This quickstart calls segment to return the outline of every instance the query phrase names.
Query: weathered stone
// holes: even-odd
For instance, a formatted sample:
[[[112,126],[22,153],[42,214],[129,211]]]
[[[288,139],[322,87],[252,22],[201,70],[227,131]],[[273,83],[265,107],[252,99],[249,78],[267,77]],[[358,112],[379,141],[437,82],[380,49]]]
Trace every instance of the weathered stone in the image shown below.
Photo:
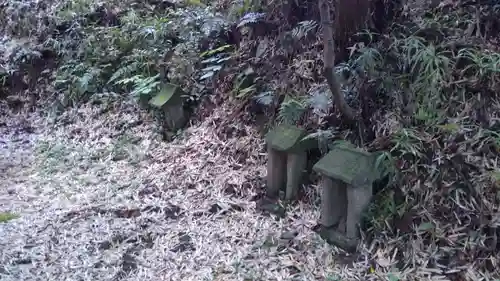
[[[279,192],[286,183],[286,154],[283,152],[275,150],[270,146],[268,146],[268,152],[267,175],[267,196],[274,198],[279,196]]]
[[[159,93],[148,102],[153,106],[163,111],[164,117],[164,125],[167,129],[172,131],[176,131],[180,129],[185,126],[188,120],[187,114],[183,107],[184,103],[183,97],[184,93],[181,88],[173,84],[167,83],[162,85]]]
[[[348,203],[345,234],[350,238],[356,238],[358,234],[357,231],[357,224],[361,221],[363,213],[368,206],[371,200],[372,196],[372,192],[371,183],[364,186],[348,187],[347,190],[347,199]],[[338,230],[343,231],[343,228]]]
[[[286,187],[285,200],[293,200],[297,198],[300,185],[302,181],[303,172],[306,167],[307,163],[307,155],[305,151],[301,151],[303,152],[289,153],[287,157],[287,174]]]
[[[327,177],[323,177],[321,185],[322,185],[321,206],[321,216],[320,220],[322,225],[328,227],[336,227],[346,218],[347,206],[347,197],[345,185],[341,182],[339,182]]]
[[[150,108],[150,96],[148,95],[139,95],[138,99],[138,103],[141,108],[146,109]]]
[[[299,145],[301,140],[305,136],[306,132],[305,130],[294,126],[284,125],[280,125],[269,132],[266,137],[266,140],[269,146],[276,150],[285,152],[289,152],[295,149]]]
[[[303,140],[306,134],[305,130],[294,126],[284,125],[280,125],[268,133],[266,138],[268,150],[267,185],[267,194],[271,197],[278,197],[281,190],[285,189],[285,196],[286,200],[292,200],[297,197],[302,178],[302,174],[307,164],[307,149],[311,148],[315,143],[314,139]]]
[[[325,240],[330,244],[334,245],[345,250],[346,251],[351,252],[355,251],[358,244],[359,240],[355,238],[349,238],[343,233],[339,231],[334,228],[329,228],[324,226],[320,226],[320,227],[317,231],[321,238]]]
[[[165,119],[165,127],[172,131],[176,131],[182,128],[186,125],[188,120],[186,112],[183,107],[182,105],[171,105],[173,106],[169,106],[164,109]]]
[[[364,185],[373,182],[375,174],[374,172],[375,158],[369,153],[360,150],[347,147],[335,148],[326,155],[317,163],[315,165],[313,169],[319,173],[331,178],[340,180],[350,185]]]
[[[321,225],[326,229],[328,242],[336,245],[345,249],[353,249],[358,240],[358,224],[360,223],[363,213],[368,206],[372,197],[372,183],[378,177],[375,168],[375,158],[372,154],[361,151],[354,148],[344,147],[337,147],[331,151],[314,166],[313,170],[323,175],[322,186]]]

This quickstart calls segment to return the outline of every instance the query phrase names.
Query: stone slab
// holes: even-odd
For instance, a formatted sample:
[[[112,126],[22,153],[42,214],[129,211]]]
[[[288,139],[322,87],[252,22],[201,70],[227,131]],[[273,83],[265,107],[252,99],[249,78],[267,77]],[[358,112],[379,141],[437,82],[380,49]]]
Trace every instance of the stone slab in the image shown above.
[[[281,151],[287,152],[296,149],[296,148],[302,139],[306,134],[306,131],[303,129],[295,126],[285,125],[279,125],[273,129],[267,134],[266,139],[267,143],[274,149]]]
[[[369,153],[354,148],[344,147],[337,147],[332,150],[313,166],[313,170],[330,178],[340,180],[354,187],[370,185],[376,178],[375,175],[375,157]]]

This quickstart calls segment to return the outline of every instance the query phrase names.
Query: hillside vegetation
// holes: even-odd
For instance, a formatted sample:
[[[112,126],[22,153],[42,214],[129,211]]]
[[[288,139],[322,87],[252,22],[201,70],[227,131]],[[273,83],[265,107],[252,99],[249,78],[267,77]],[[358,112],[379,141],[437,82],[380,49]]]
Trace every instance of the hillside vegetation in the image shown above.
[[[33,232],[26,236],[47,241],[58,235],[45,233],[47,226],[91,215],[102,231],[114,237],[113,243],[135,245],[120,252],[120,266],[105,266],[95,261],[88,263],[106,272],[75,265],[74,271],[43,260],[47,276],[64,280],[88,280],[81,276],[91,271],[93,280],[263,280],[385,280],[493,280],[500,277],[500,189],[500,97],[500,57],[499,48],[500,4],[495,1],[410,1],[402,6],[390,6],[391,1],[377,1],[371,27],[345,36],[346,50],[337,49],[335,68],[343,98],[356,115],[355,123],[340,109],[324,76],[324,26],[317,1],[233,0],[139,1],[131,0],[98,2],[94,0],[46,1],[7,0],[0,3],[0,93],[4,159],[0,162],[4,179],[0,209],[0,233],[10,237],[0,244],[5,249],[13,241],[26,248],[26,239],[15,236],[39,223],[40,238]],[[311,158],[316,162],[332,145],[348,141],[365,150],[383,152],[377,161],[386,176],[371,207],[357,255],[349,256],[321,241],[312,230],[318,215],[317,176],[312,173],[300,202],[287,206],[287,217],[273,219],[256,214],[254,201],[262,195],[265,156],[262,138],[269,128],[281,122],[307,127],[310,138],[317,138],[320,148]],[[167,133],[162,124],[162,113],[146,102],[158,94],[164,81],[181,86],[187,96],[186,110],[192,114],[187,129]],[[0,258],[0,280],[32,280],[42,269],[23,269],[22,257],[12,258],[25,250],[8,250]],[[105,238],[81,238],[93,229],[88,221],[78,227],[67,225],[59,234],[72,231],[60,252],[87,251],[77,244]],[[283,248],[276,244],[272,255],[255,250],[255,241],[269,244],[267,233],[274,230],[286,236],[294,231],[295,242]],[[127,219],[140,217],[149,216],[142,229],[139,222],[106,226],[100,215]],[[157,215],[166,203],[185,211],[183,222],[170,222],[178,215]],[[7,187],[22,182],[27,195],[16,200]],[[83,205],[49,224],[49,214],[61,216],[60,210],[72,204]],[[68,198],[57,201],[33,199],[67,192]],[[166,249],[184,244],[176,262]],[[44,210],[44,219],[29,221],[23,213],[35,214]],[[224,209],[231,214],[214,220],[209,215]],[[191,243],[190,231],[208,240]],[[55,186],[81,186],[76,193]],[[222,261],[229,253],[238,256],[239,261]],[[73,256],[74,261],[93,256],[87,253]],[[167,256],[170,260],[165,268],[157,268]],[[94,177],[116,183],[102,185]],[[243,232],[249,237],[235,239]],[[207,234],[215,228],[221,232]]]

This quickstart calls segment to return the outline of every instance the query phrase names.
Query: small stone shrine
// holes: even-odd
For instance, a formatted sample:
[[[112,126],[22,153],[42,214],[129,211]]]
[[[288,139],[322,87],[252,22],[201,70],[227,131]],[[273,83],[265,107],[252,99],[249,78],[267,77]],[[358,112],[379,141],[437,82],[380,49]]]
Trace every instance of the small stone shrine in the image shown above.
[[[372,196],[372,184],[377,179],[377,175],[375,167],[375,155],[350,147],[336,147],[323,157],[319,162],[314,165],[313,170],[322,175],[322,183],[320,228],[319,232],[322,238],[326,240],[330,243],[348,251],[354,251],[358,245],[359,239],[358,225],[361,221],[363,213],[370,203]]]
[[[160,91],[157,95],[150,100],[150,104],[156,108],[162,111],[164,115],[164,127],[168,130],[174,132],[180,129],[185,126],[188,120],[187,112],[184,108],[184,101],[183,97],[184,93],[182,89],[178,86],[170,83],[166,83],[161,86]]]
[[[285,200],[293,200],[297,198],[299,188],[302,180],[303,172],[306,167],[307,161],[307,150],[313,147],[315,143],[314,139],[303,140],[306,135],[306,130],[294,126],[286,125],[280,125],[269,132],[266,137],[268,153],[267,174],[267,196],[273,198],[279,197],[280,190],[285,190]]]

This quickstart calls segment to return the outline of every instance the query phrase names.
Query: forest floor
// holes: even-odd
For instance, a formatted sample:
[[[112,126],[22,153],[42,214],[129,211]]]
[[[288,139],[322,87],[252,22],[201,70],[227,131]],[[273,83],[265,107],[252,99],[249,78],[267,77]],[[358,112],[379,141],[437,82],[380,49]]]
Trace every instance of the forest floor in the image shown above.
[[[361,114],[363,126],[351,126],[337,112],[323,75],[323,41],[320,15],[314,1],[261,1],[248,7],[248,1],[180,1],[9,0],[0,2],[0,280],[171,280],[175,281],[194,280],[456,280],[491,281],[500,278],[500,55],[498,34],[500,7],[493,1],[444,1],[435,10],[420,3],[404,6],[400,16],[374,41],[354,40],[349,60],[336,66],[348,104]],[[321,147],[309,164],[339,143],[349,142],[369,152],[384,152],[377,162],[384,168],[389,182],[374,198],[356,255],[350,256],[327,244],[313,230],[319,217],[317,179],[314,172],[304,186],[305,195],[276,214],[266,214],[259,202],[264,188],[266,153],[262,134],[275,124],[284,122],[304,127]],[[186,107],[193,111],[189,126],[170,141],[164,141],[158,130],[164,120],[159,109],[139,104],[165,95],[165,81],[179,86],[186,95]]]
[[[282,219],[261,214],[252,200],[264,174],[263,142],[252,128],[238,126],[239,135],[222,140],[217,134],[217,121],[226,114],[222,107],[203,122],[188,129],[185,138],[172,143],[166,143],[152,137],[152,121],[132,105],[116,104],[114,110],[106,110],[103,106],[89,105],[68,111],[56,124],[38,114],[7,115],[2,117],[0,129],[0,211],[14,213],[16,218],[0,224],[0,272],[3,280],[293,280],[335,280],[336,276],[360,276],[352,271],[343,272],[332,258],[332,249],[311,230],[318,217],[318,211],[302,203],[288,209],[288,216]],[[236,160],[243,152],[246,156]],[[364,272],[368,268],[359,265]]]

